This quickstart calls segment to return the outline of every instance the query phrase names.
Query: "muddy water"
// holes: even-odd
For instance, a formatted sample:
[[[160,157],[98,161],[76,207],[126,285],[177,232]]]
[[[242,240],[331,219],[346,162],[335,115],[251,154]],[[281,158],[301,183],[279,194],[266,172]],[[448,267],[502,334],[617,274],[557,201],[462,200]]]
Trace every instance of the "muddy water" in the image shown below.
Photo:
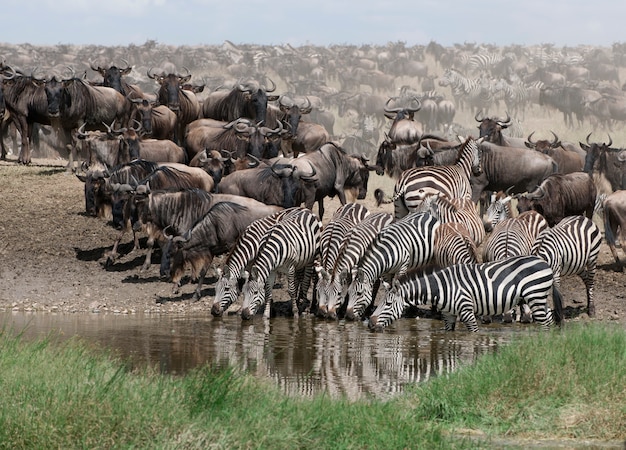
[[[0,314],[0,320],[6,329],[22,332],[27,339],[35,339],[51,334],[62,339],[78,336],[92,343],[110,348],[134,364],[152,364],[164,373],[182,374],[193,368],[207,363],[219,366],[236,365],[257,376],[272,379],[285,393],[308,396],[325,391],[332,396],[344,395],[352,400],[369,396],[384,398],[403,390],[403,386],[448,373],[507,342],[516,334],[539,332],[539,328],[532,325],[508,324],[483,325],[477,334],[464,331],[443,332],[441,321],[426,319],[404,319],[397,321],[384,333],[371,333],[364,323],[321,321],[311,316],[298,319],[278,318],[267,321],[260,317],[245,323],[237,315],[216,319],[210,316],[173,316],[90,314],[66,314],[7,312]]]

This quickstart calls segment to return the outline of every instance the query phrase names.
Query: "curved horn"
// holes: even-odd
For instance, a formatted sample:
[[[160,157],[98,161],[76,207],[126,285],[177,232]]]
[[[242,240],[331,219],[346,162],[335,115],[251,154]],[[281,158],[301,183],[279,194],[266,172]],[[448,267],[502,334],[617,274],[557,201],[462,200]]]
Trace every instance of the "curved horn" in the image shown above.
[[[88,135],[89,134],[85,132],[85,129],[86,123],[83,123],[79,128],[77,131],[77,136],[81,137],[82,138],[86,138]]]
[[[611,137],[610,134],[607,133],[607,134],[609,138],[609,143],[605,146],[610,147],[611,147],[611,146],[613,142]]]
[[[100,72],[103,70],[100,66],[94,67],[93,62],[90,62],[90,67],[93,71]]]
[[[476,112],[474,119],[478,122],[482,122],[484,118],[482,116],[482,109]],[[479,119],[479,115],[480,113],[480,117]]]
[[[153,67],[151,67],[147,72],[147,76],[152,79],[156,79],[157,75],[154,75],[151,73],[153,69]]]
[[[267,77],[266,77],[268,81],[272,84],[272,88],[265,88],[265,91],[268,92],[274,92],[276,89],[276,85],[271,78]]]
[[[413,96],[411,102],[416,102],[416,106],[417,105],[415,108],[408,107],[405,109],[409,112],[416,112],[420,110],[421,108],[421,102],[418,97]]]
[[[534,146],[535,146],[536,142],[533,142],[532,139],[531,139],[534,134],[535,131],[531,132],[527,138],[527,142]]]
[[[302,114],[306,114],[310,113],[312,109],[312,105],[310,100],[308,96],[305,97],[306,101],[306,105],[301,106],[300,109],[300,113]]]
[[[592,145],[589,141],[590,135],[591,137],[592,132],[590,132],[586,137],[586,142],[588,145]]]
[[[316,170],[314,166],[309,162],[309,165],[311,169],[311,173],[309,174],[299,175],[300,179],[310,180],[312,181],[316,175]]]
[[[506,120],[502,121],[503,120],[498,120],[497,123],[499,125],[502,127],[506,127],[506,126],[510,125],[512,119],[510,117],[508,111]]]
[[[394,97],[390,97],[387,101],[384,106],[384,111],[388,113],[396,113],[402,110],[404,108],[399,107],[393,108],[391,108],[388,106],[391,101],[394,101],[398,98]]]
[[[561,145],[560,141],[557,135],[554,131],[551,130],[552,135],[553,133],[554,138],[553,142],[549,145],[553,148],[555,148]]]

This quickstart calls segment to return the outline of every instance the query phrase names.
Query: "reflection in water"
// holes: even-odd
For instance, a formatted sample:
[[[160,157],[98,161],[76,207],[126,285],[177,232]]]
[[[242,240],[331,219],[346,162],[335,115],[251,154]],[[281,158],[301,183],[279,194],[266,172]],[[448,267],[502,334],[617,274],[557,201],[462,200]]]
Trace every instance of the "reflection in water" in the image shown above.
[[[514,334],[539,331],[537,327],[517,324],[483,326],[477,334],[464,331],[445,332],[441,321],[425,319],[401,319],[383,333],[371,333],[363,323],[322,321],[314,317],[305,317],[300,319],[278,318],[268,321],[260,317],[244,322],[236,315],[216,319],[211,316],[175,316],[29,313],[9,312],[0,314],[4,327],[17,332],[25,329],[24,336],[29,339],[38,338],[53,333],[62,339],[77,336],[115,350],[123,357],[139,364],[148,363],[155,365],[163,373],[182,374],[195,367],[208,363],[219,367],[236,366],[256,376],[271,378],[286,393],[305,396],[326,392],[333,397],[344,396],[354,399],[370,396],[381,398],[400,392],[406,384],[424,381],[431,377],[443,375],[508,341]]]

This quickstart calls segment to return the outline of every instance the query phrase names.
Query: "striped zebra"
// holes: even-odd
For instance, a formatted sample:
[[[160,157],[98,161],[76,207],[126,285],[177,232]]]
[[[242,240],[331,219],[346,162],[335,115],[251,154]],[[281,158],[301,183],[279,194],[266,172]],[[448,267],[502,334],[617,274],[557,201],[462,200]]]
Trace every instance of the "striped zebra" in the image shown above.
[[[545,230],[537,237],[532,249],[532,253],[539,256],[549,263],[554,273],[555,285],[559,287],[561,276],[578,275],[585,283],[586,291],[588,316],[595,317],[595,306],[593,300],[593,293],[597,260],[602,239],[600,230],[594,222],[584,216],[571,216],[563,219],[553,227]]]
[[[323,228],[320,240],[320,256],[315,268],[318,278],[315,290],[317,297],[317,315],[321,317],[326,317],[328,310],[327,294],[328,286],[331,281],[331,275],[339,254],[342,244],[349,233],[354,227],[368,216],[369,212],[365,206],[357,203],[348,203],[339,208],[325,227]]]
[[[292,215],[297,215],[304,211],[305,207],[295,207],[286,209],[256,220],[249,225],[240,237],[236,245],[226,258],[223,268],[217,268],[218,280],[215,286],[215,297],[212,304],[211,313],[215,316],[221,316],[226,309],[237,300],[240,293],[239,286],[239,281],[242,277],[249,264],[254,258],[260,246],[262,238],[269,228]],[[271,286],[266,290],[271,296]]]
[[[478,264],[461,264],[431,271],[416,271],[394,281],[393,288],[387,289],[385,297],[368,321],[371,329],[381,330],[394,320],[399,318],[407,307],[430,304],[442,312],[446,331],[455,330],[457,315],[469,331],[476,332],[478,329],[476,317],[500,314],[511,309],[521,303],[527,303],[531,309],[534,320],[547,328],[555,322],[560,325],[562,317],[562,298],[554,281],[552,269],[542,258],[535,256],[520,256],[501,261]],[[554,305],[554,313],[548,306],[548,297],[552,290]]]
[[[395,219],[400,219],[417,208],[427,195],[440,193],[450,198],[463,198],[472,199],[472,187],[470,181],[471,174],[480,174],[482,170],[481,160],[482,156],[482,150],[479,141],[470,137],[459,147],[456,161],[453,165],[433,166],[426,166],[408,169],[404,171],[394,186],[394,193],[390,200],[384,199],[384,194],[382,190],[376,188],[375,195],[378,204],[394,202]]]
[[[346,306],[344,301],[351,280],[352,268],[357,266],[369,246],[383,229],[393,222],[393,215],[386,213],[375,213],[369,215],[352,228],[342,243],[333,267],[324,293],[317,295],[319,299],[323,294],[326,298],[327,310],[326,317],[332,319],[337,319],[339,313],[343,306]]]
[[[264,317],[270,318],[272,298],[265,295],[265,285],[273,286],[276,272],[286,270],[288,275],[288,290],[294,317],[298,317],[301,311],[299,303],[302,298],[306,298],[307,293],[313,273],[313,264],[319,252],[322,222],[311,210],[305,209],[286,218],[272,226],[263,236],[256,257],[252,262],[249,270],[244,275],[242,318],[246,320],[251,319],[259,308],[265,303]]]
[[[504,102],[508,112],[515,116],[519,117],[523,120],[526,106],[529,101],[529,91],[525,84],[521,81],[516,82],[512,84],[503,79],[496,80],[493,86],[496,91],[502,92]]]
[[[493,53],[480,53],[471,55],[467,63],[467,68],[469,72],[478,72],[491,71],[492,68],[501,62],[505,57],[499,53]]]
[[[542,215],[535,211],[526,211],[513,218],[510,209],[511,196],[494,201],[488,209],[486,219],[494,228],[483,246],[482,261],[487,262],[503,260],[511,257],[531,255],[534,242],[540,233],[548,227],[548,223]],[[522,305],[522,310],[519,322],[528,323],[531,319],[531,315],[527,305]],[[513,311],[507,311],[503,317],[503,322],[513,322]]]
[[[367,307],[374,302],[376,292],[375,285],[381,276],[389,280],[396,274],[401,275],[406,273],[411,269],[431,263],[434,251],[434,232],[441,223],[429,213],[412,213],[384,228],[374,240],[363,256],[357,267],[353,268],[353,277],[348,289],[348,302],[346,317],[352,320],[363,317]]]
[[[421,212],[428,212],[438,219],[442,223],[447,223],[451,222],[462,223],[467,229],[473,241],[477,246],[481,244],[485,237],[485,228],[483,222],[476,209],[476,205],[471,199],[463,198],[454,198],[450,199],[440,194],[427,196],[417,210]]]
[[[442,223],[435,231],[434,240],[434,249],[433,260],[435,265],[441,268],[456,264],[475,264],[479,262],[478,257],[478,250],[467,227],[463,223],[455,222]]]
[[[481,110],[488,111],[490,106],[493,106],[495,90],[490,78],[483,76],[476,78],[467,78],[460,72],[454,69],[446,69],[439,81],[439,85],[444,87],[449,86],[456,104],[461,108],[475,112]]]

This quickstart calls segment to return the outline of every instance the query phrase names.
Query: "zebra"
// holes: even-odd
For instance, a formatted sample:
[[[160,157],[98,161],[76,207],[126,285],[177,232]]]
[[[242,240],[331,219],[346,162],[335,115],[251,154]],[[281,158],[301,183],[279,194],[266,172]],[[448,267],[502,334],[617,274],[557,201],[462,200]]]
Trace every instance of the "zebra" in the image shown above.
[[[313,263],[319,254],[322,223],[320,219],[307,208],[273,225],[262,237],[256,258],[252,262],[249,270],[244,273],[244,284],[242,288],[243,300],[241,315],[244,320],[248,320],[252,318],[261,305],[265,302],[264,318],[270,318],[272,298],[265,295],[265,285],[273,286],[277,270],[287,270],[288,276],[288,290],[294,317],[298,317],[301,312],[299,303],[299,299],[306,296],[313,272]]]
[[[493,228],[483,247],[482,262],[488,262],[502,260],[510,257],[531,255],[534,242],[540,233],[548,227],[548,223],[541,214],[533,210],[524,212],[515,217],[511,217],[510,204],[511,197],[507,196],[492,203],[487,211],[487,220]],[[522,305],[522,311],[519,322],[528,323],[531,319],[531,315],[527,305]],[[513,311],[508,311],[503,316],[503,322],[513,322]]]
[[[344,301],[351,279],[352,268],[357,266],[362,257],[369,246],[382,230],[393,222],[393,218],[392,214],[380,212],[369,215],[351,229],[346,237],[343,241],[331,272],[323,295],[326,297],[327,309],[326,317],[332,319],[336,319],[341,308],[345,303]],[[318,298],[322,295],[318,294]]]
[[[494,103],[494,95],[496,91],[490,79],[484,75],[478,78],[467,78],[460,72],[454,69],[446,69],[439,81],[439,85],[443,87],[449,86],[456,104],[463,109],[468,109],[474,112],[481,110],[488,111],[489,107]]]
[[[469,72],[480,72],[489,71],[503,60],[504,56],[498,53],[478,53],[470,56],[467,64],[467,68]]]
[[[529,101],[529,91],[525,84],[521,81],[511,84],[504,79],[500,79],[495,81],[493,86],[496,91],[502,92],[504,101],[508,112],[523,119],[526,105]]]
[[[228,255],[222,268],[217,269],[218,280],[215,286],[215,296],[211,310],[212,315],[221,316],[226,309],[237,300],[240,292],[239,287],[239,281],[248,265],[254,258],[261,243],[261,239],[269,228],[282,220],[289,218],[292,214],[296,215],[304,211],[305,207],[294,207],[279,211],[263,218],[253,221],[242,234],[233,249]],[[267,291],[271,294],[271,286]]]
[[[584,216],[571,216],[563,219],[553,227],[545,230],[537,237],[532,249],[532,254],[540,256],[550,265],[554,273],[555,286],[559,286],[561,277],[571,275],[579,275],[586,287],[587,311],[590,317],[595,316],[595,306],[593,300],[593,293],[597,260],[599,254],[602,236],[599,227],[590,219]]]
[[[384,192],[380,189],[376,189],[375,196],[378,204],[394,202],[394,210],[396,219],[400,219],[416,209],[428,194],[440,193],[450,198],[463,198],[472,199],[472,189],[470,178],[472,174],[479,175],[482,171],[482,149],[479,144],[483,139],[476,140],[469,136],[458,149],[456,162],[452,165],[432,166],[427,166],[412,168],[403,171],[394,188],[394,193],[390,200],[384,199]]]
[[[485,228],[483,222],[476,209],[476,205],[471,199],[461,198],[455,198],[449,199],[439,194],[427,196],[417,210],[421,212],[428,212],[434,216],[442,223],[455,222],[463,224],[466,228],[476,247],[481,244],[485,237]]]
[[[560,324],[562,319],[562,298],[554,279],[551,267],[540,257],[531,255],[511,258],[501,261],[478,264],[458,264],[441,269],[425,271],[416,271],[393,281],[393,288],[386,290],[385,297],[370,317],[368,327],[379,331],[401,316],[406,307],[427,304],[435,305],[442,313],[446,331],[454,331],[457,315],[469,331],[474,332],[478,331],[476,316],[500,314],[521,303],[527,303],[532,311],[533,319],[546,329],[555,323]],[[548,296],[552,290],[554,311],[548,307]]]
[[[479,262],[477,247],[468,229],[463,223],[455,222],[442,222],[440,226],[435,230],[434,241],[434,250],[433,259],[435,266],[443,268],[455,264],[475,264]]]
[[[375,285],[380,277],[390,279],[396,274],[402,275],[412,268],[416,268],[431,263],[434,252],[434,233],[440,223],[432,214],[415,212],[408,215],[402,219],[384,228],[369,246],[357,267],[353,267],[352,280],[348,289],[348,304],[345,318],[352,320],[363,317],[366,308],[375,301]]]
[[[320,257],[315,266],[318,277],[317,283],[315,287],[315,291],[317,295],[317,315],[321,317],[326,317],[328,310],[327,298],[326,294],[328,285],[331,281],[331,274],[344,240],[350,231],[370,214],[365,206],[357,203],[348,203],[339,208],[335,213],[327,225],[323,228],[320,240]]]

